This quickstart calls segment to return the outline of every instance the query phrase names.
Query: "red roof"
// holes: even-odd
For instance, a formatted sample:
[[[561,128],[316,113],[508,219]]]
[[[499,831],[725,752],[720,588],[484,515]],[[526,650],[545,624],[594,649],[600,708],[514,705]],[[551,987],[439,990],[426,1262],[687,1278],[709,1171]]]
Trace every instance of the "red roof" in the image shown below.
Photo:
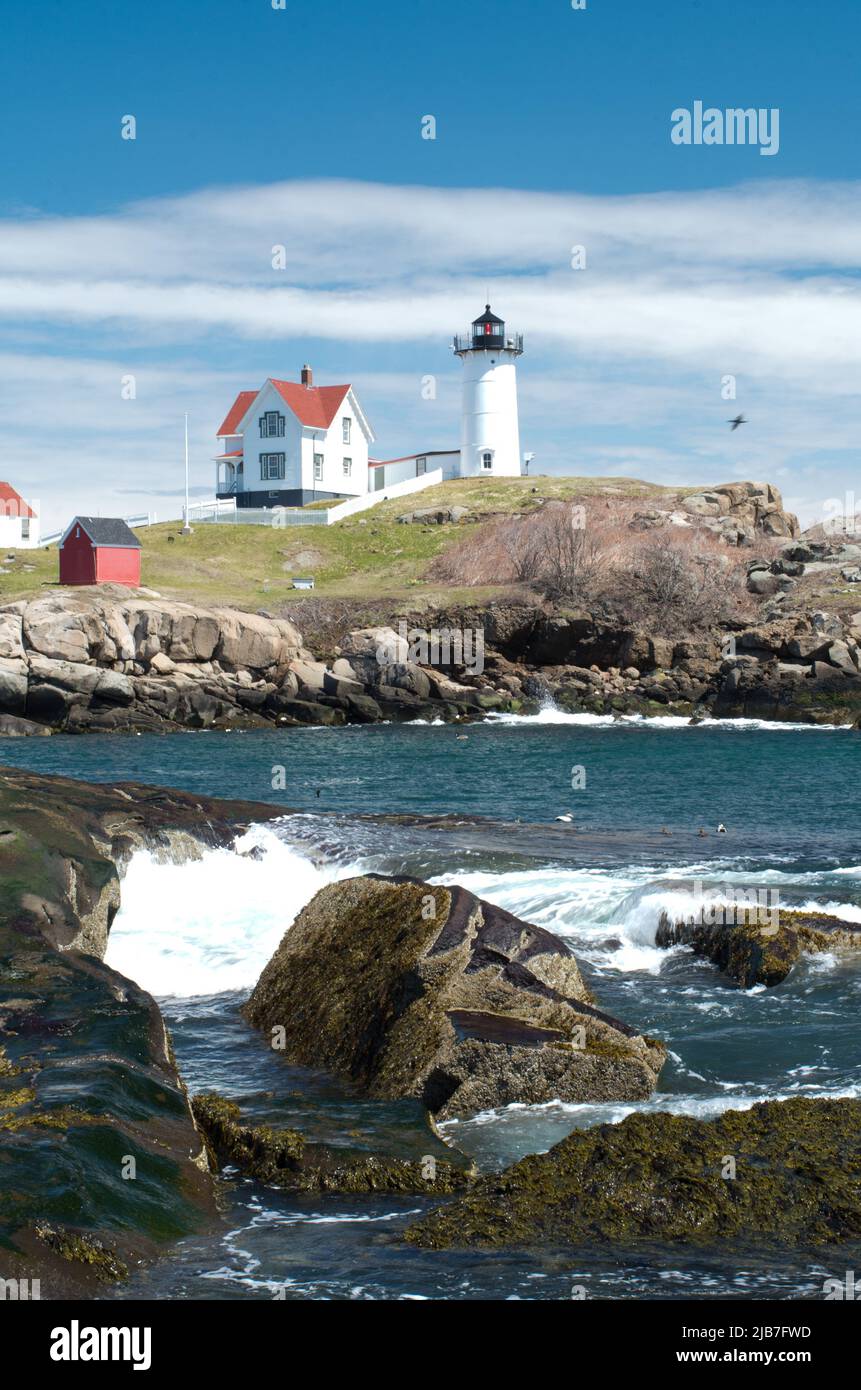
[[[322,387],[308,387],[298,383],[272,379],[272,384],[302,424],[313,428],[328,429],[350,388],[350,384]]]
[[[0,515],[7,517],[11,516],[29,518],[34,519],[36,515],[13,487],[5,482],[0,482]],[[11,510],[9,504],[13,504]]]
[[[350,384],[321,387],[308,387],[295,382],[271,379],[271,383],[302,424],[312,428],[329,429],[344,399],[351,388]],[[259,391],[241,391],[216,434],[220,437],[233,435],[251,404],[259,396]]]
[[[225,436],[234,434],[239,423],[253,401],[260,392],[256,391],[241,391],[237,396],[222,424],[217,432],[217,436]]]

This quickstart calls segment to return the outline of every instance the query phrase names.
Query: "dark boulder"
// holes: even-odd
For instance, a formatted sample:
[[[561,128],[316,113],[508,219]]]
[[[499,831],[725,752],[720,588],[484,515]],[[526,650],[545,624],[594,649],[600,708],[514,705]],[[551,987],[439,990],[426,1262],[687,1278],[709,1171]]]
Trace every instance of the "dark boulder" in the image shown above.
[[[320,891],[287,932],[242,1012],[254,1026],[272,1033],[285,1060],[326,1069],[352,1081],[365,1094],[377,1098],[416,1097],[438,1116],[462,1115],[513,1102],[578,1101],[646,1098],[652,1092],[665,1057],[665,1048],[593,1007],[574,958],[560,939],[480,900],[462,888],[433,886],[411,880],[365,877],[335,883]]]
[[[802,954],[854,950],[861,948],[861,926],[824,913],[772,908],[764,900],[762,906],[734,904],[700,911],[694,919],[675,920],[662,913],[656,935],[656,944],[662,948],[677,945],[688,945],[695,953],[708,959],[744,989],[758,985],[774,986],[782,982]],[[717,915],[725,920],[711,921]]]

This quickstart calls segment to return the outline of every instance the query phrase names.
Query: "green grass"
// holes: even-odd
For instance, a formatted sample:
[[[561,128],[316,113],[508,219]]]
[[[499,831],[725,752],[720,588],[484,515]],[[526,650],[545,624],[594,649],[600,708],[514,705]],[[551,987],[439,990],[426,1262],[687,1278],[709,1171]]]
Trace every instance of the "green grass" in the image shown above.
[[[165,597],[256,610],[308,598],[291,587],[292,576],[314,575],[317,597],[368,602],[382,598],[405,601],[416,607],[437,602],[479,601],[492,595],[493,589],[455,590],[423,581],[431,560],[464,534],[473,521],[452,525],[398,524],[398,516],[420,508],[456,504],[470,509],[471,518],[530,510],[546,498],[569,499],[603,496],[656,498],[676,491],[625,478],[536,477],[531,478],[454,480],[405,498],[383,502],[366,512],[330,526],[275,527],[201,524],[188,536],[181,536],[178,520],[138,531],[142,544],[142,583]],[[0,561],[9,572],[0,574],[0,603],[51,591],[58,586],[58,551],[54,549],[17,552],[14,562]]]

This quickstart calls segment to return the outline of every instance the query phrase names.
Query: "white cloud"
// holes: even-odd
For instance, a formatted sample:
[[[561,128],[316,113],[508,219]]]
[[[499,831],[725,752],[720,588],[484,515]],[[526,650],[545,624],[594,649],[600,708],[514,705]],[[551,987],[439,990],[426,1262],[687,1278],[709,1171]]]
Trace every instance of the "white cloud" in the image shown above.
[[[861,352],[861,184],[767,182],[727,190],[604,197],[497,190],[410,188],[328,181],[217,189],[135,204],[96,218],[28,216],[0,221],[0,325],[7,343],[4,379],[17,451],[13,464],[56,491],[57,507],[82,506],[84,490],[102,500],[139,480],[142,496],[173,489],[178,422],[187,408],[193,417],[195,460],[204,486],[214,430],[234,391],[276,372],[294,375],[310,341],[325,376],[353,376],[377,431],[380,454],[404,452],[457,437],[456,369],[447,342],[483,302],[486,283],[494,302],[527,337],[520,382],[525,442],[546,466],[596,472],[617,460],[627,471],[651,468],[657,481],[707,481],[745,469],[794,478],[815,498],[857,470]],[[742,440],[727,438],[719,380],[735,373],[746,413],[757,410]],[[441,379],[436,414],[421,402],[415,383],[428,370]],[[118,377],[133,369],[140,378],[137,402],[120,401]],[[38,410],[49,375],[53,417],[44,424]],[[571,247],[586,245],[587,270],[570,270]],[[271,269],[272,246],[287,249],[287,270]]]

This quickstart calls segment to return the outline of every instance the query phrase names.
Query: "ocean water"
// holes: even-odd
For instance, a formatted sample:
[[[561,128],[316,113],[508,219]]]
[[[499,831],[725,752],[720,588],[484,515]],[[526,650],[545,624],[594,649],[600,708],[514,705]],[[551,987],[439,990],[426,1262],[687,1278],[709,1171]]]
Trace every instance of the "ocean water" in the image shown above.
[[[413,1103],[371,1104],[325,1074],[287,1066],[240,1020],[238,1008],[299,909],[327,882],[364,871],[405,872],[465,886],[568,940],[602,1008],[666,1041],[671,1053],[654,1097],[642,1104],[512,1106],[444,1126],[444,1135],[488,1171],[549,1147],[574,1128],[619,1120],[636,1108],[708,1116],[771,1098],[861,1095],[857,1021],[861,1007],[861,961],[830,956],[805,959],[778,989],[739,991],[684,949],[658,950],[654,933],[662,907],[686,910],[698,886],[717,895],[741,888],[768,889],[784,905],[808,905],[861,921],[860,736],[851,730],[589,718],[548,711],[533,719],[503,718],[465,729],[420,725],[5,742],[0,762],[98,780],[136,780],[277,803],[284,815],[189,864],[160,863],[143,851],[128,866],[107,960],[157,995],[171,1027],[181,1070],[191,1091],[214,1089],[235,1097],[258,1119],[298,1127],[317,1139],[421,1156],[432,1142]],[[824,1280],[858,1264],[861,1252],[705,1255],[680,1248],[445,1254],[411,1251],[397,1239],[405,1224],[430,1204],[421,1198],[298,1198],[228,1172],[222,1180],[223,1222],[134,1279],[120,1296],[219,1298],[570,1298],[579,1290],[599,1298],[818,1298]]]

